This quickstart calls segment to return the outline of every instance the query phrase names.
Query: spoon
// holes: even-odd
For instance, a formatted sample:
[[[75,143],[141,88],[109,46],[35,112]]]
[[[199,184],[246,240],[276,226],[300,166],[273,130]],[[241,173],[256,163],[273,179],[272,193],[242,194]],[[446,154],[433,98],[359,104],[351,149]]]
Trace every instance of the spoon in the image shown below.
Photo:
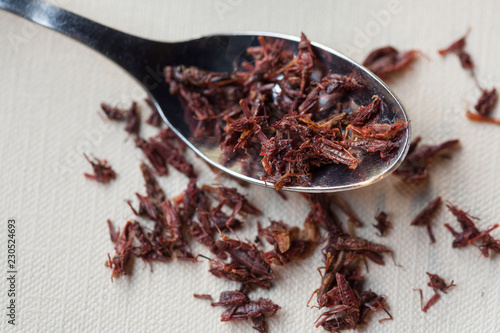
[[[297,49],[299,38],[280,34],[257,32],[246,32],[230,34],[214,35],[183,42],[170,43],[147,40],[120,32],[50,4],[37,0],[0,0],[0,8],[8,11],[77,40],[99,52],[119,65],[132,76],[145,88],[164,121],[191,149],[207,162],[237,178],[255,184],[272,187],[273,184],[261,182],[259,174],[243,175],[236,164],[227,168],[219,163],[222,153],[220,148],[211,144],[196,142],[183,118],[183,111],[177,97],[169,94],[169,85],[164,82],[163,68],[168,65],[178,65],[195,66],[205,70],[219,72],[232,72],[235,61],[241,60],[245,55],[245,50],[250,46],[259,46],[257,38],[261,36],[287,40],[290,47]],[[383,179],[397,168],[404,158],[408,150],[409,128],[406,127],[391,159],[382,159],[376,154],[368,154],[354,171],[340,164],[327,165],[315,170],[308,186],[284,187],[283,190],[306,192],[334,192],[362,187]],[[366,88],[353,99],[356,105],[368,105],[373,95],[377,95],[387,107],[380,116],[386,121],[393,123],[401,119],[408,121],[403,107],[385,84],[367,69],[334,50],[316,43],[311,44],[320,64],[320,75],[326,75],[330,69],[334,73],[347,75],[356,70],[366,83]]]

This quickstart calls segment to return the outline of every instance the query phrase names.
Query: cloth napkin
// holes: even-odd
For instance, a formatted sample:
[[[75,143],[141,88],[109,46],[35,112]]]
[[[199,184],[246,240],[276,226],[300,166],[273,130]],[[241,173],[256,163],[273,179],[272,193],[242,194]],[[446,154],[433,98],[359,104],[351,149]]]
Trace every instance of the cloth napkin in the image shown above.
[[[412,68],[386,81],[405,106],[411,120],[412,136],[421,135],[424,143],[433,144],[459,137],[461,148],[432,165],[428,180],[410,185],[392,176],[367,188],[341,193],[366,225],[355,232],[358,236],[387,245],[394,250],[396,265],[388,258],[385,266],[370,264],[365,286],[386,297],[394,321],[377,323],[385,314],[376,313],[362,332],[495,332],[500,326],[500,272],[499,257],[484,258],[476,248],[451,249],[452,236],[442,224],[457,222],[444,206],[435,217],[434,226],[437,242],[431,246],[424,228],[410,227],[410,221],[430,200],[439,195],[481,219],[477,223],[482,230],[499,221],[500,126],[469,122],[465,117],[465,110],[472,107],[480,94],[469,74],[461,68],[456,56],[440,57],[436,50],[449,45],[471,28],[466,45],[476,64],[479,82],[487,88],[499,85],[500,73],[498,66],[499,3],[494,1],[356,1],[251,1],[227,0],[178,2],[117,0],[78,2],[56,0],[52,3],[116,29],[142,37],[167,41],[180,41],[214,33],[241,31],[266,31],[297,35],[304,32],[310,39],[340,51],[359,62],[375,47],[390,45],[402,50],[417,49],[422,52]],[[7,219],[16,219],[17,271],[17,329],[23,332],[252,332],[251,322],[220,322],[221,308],[193,298],[193,293],[210,294],[217,298],[221,291],[238,289],[238,285],[210,275],[208,261],[145,265],[136,259],[131,275],[110,281],[111,271],[104,266],[108,253],[114,254],[106,223],[108,218],[121,227],[133,216],[125,201],[144,191],[139,164],[144,157],[120,126],[103,119],[98,106],[102,102],[124,106],[137,99],[145,117],[149,112],[143,100],[146,95],[142,87],[109,60],[75,41],[0,10],[0,98],[2,102],[0,126],[0,250],[6,259]],[[323,264],[319,247],[312,257],[278,268],[273,289],[256,291],[251,297],[268,297],[283,308],[269,320],[269,332],[322,332],[313,325],[320,312],[305,305],[321,280],[316,268]],[[270,189],[252,186],[244,188],[225,178],[217,178],[191,153],[187,153],[200,177],[199,184],[218,182],[238,188],[266,213],[258,219],[265,225],[272,218],[300,227],[310,208],[300,194],[288,193],[286,202]],[[457,285],[425,314],[420,309],[419,295],[411,289],[423,287],[425,300],[432,296],[426,272],[436,273]],[[91,171],[82,153],[107,159],[119,174],[116,180],[105,186],[85,179],[81,173]],[[170,175],[159,179],[170,199],[182,192],[188,179],[171,168]],[[377,212],[386,211],[394,225],[387,237],[378,237],[372,225]],[[256,234],[256,219],[248,219],[240,237],[252,240]],[[6,313],[8,284],[6,278],[0,278],[0,306]],[[145,137],[154,133],[153,128],[145,126],[140,130]],[[4,313],[0,331],[10,328]],[[205,249],[193,244],[193,252],[208,254]],[[500,233],[497,229],[491,234],[498,238]],[[338,214],[344,224],[346,216]],[[2,265],[2,275],[8,268]]]

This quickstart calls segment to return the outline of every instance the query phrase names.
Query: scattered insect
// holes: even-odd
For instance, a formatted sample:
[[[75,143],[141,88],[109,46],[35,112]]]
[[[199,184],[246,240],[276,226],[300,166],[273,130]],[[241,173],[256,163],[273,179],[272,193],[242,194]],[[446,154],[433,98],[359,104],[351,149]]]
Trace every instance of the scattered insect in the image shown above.
[[[452,248],[464,247],[470,245],[478,246],[483,256],[488,257],[490,250],[500,255],[500,240],[494,239],[489,233],[500,226],[497,223],[485,231],[479,231],[476,226],[473,220],[474,219],[478,220],[478,218],[470,216],[469,214],[462,210],[451,204],[447,204],[448,208],[457,219],[462,229],[461,233],[454,230],[449,224],[445,224],[445,227],[451,232],[455,239],[452,244]]]
[[[125,120],[127,112],[127,110],[124,110],[117,107],[113,107],[108,104],[104,103],[101,103],[101,108],[104,113],[108,119],[112,120],[119,121]]]
[[[457,55],[460,61],[463,68],[467,70],[474,70],[474,64],[469,53],[465,51],[466,42],[466,38],[470,32],[470,28],[463,37],[452,43],[449,47],[439,50],[438,52],[441,56],[445,56],[450,53],[453,53]]]
[[[372,51],[366,58],[362,64],[370,70],[376,75],[385,78],[393,73],[408,67],[410,63],[414,61],[416,57],[421,51],[411,50],[403,52],[399,52],[395,47],[387,46]]]
[[[435,243],[435,239],[434,235],[432,231],[431,219],[436,212],[438,210],[442,203],[441,197],[438,197],[428,203],[428,205],[412,220],[411,225],[416,226],[426,226],[427,230],[431,243]]]
[[[116,173],[107,162],[106,160],[100,160],[94,157],[94,160],[90,160],[86,154],[84,154],[85,159],[90,163],[93,169],[94,174],[84,173],[84,175],[86,178],[94,180],[101,183],[105,184],[112,180],[116,178]]]
[[[446,283],[440,276],[436,274],[427,273],[426,273],[429,277],[431,281],[427,284],[434,290],[434,295],[427,301],[425,306],[423,300],[423,294],[422,289],[412,289],[415,291],[419,291],[420,295],[421,311],[425,312],[437,302],[440,298],[438,291],[446,292],[449,288],[456,286],[453,281],[447,286]]]
[[[127,111],[126,116],[126,124],[125,129],[128,133],[137,135],[139,133],[140,125],[140,118],[137,106],[137,102],[133,101],[132,104],[131,108]]]
[[[418,148],[417,147],[421,139],[420,137],[416,137],[411,144],[407,156],[395,172],[393,173],[400,177],[405,181],[415,181],[425,179],[428,174],[428,164],[433,158],[446,152],[458,146],[460,140],[449,140],[437,145],[425,145]]]
[[[253,328],[262,333],[267,332],[267,327],[266,318],[274,315],[281,308],[270,300],[261,298],[255,301],[251,300],[243,291],[224,291],[221,294],[218,302],[213,302],[212,297],[206,294],[194,294],[195,298],[211,300],[212,301],[211,306],[224,306],[229,308],[221,314],[221,321],[238,321],[251,319],[254,325]]]
[[[157,128],[161,128],[163,121],[159,113],[153,103],[151,99],[147,98],[145,100],[146,104],[147,103],[151,110],[151,114],[145,122]]]

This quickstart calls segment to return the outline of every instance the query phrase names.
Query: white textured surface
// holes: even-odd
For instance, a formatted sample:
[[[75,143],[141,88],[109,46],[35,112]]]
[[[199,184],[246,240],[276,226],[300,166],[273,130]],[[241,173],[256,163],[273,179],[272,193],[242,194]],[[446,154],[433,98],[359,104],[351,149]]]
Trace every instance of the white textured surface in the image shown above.
[[[93,51],[65,37],[4,12],[0,12],[0,99],[2,103],[0,127],[0,255],[4,258],[7,217],[15,217],[18,222],[18,330],[25,332],[214,332],[253,331],[248,323],[220,323],[221,310],[191,296],[194,292],[215,294],[237,286],[211,276],[206,262],[195,264],[180,262],[153,265],[154,273],[137,260],[131,276],[110,282],[110,271],[103,265],[107,253],[113,251],[105,221],[109,218],[121,225],[132,216],[124,200],[144,190],[138,166],[141,155],[119,126],[104,122],[98,114],[100,101],[127,103],[132,99],[142,99],[145,95],[139,86],[116,66]],[[442,208],[436,219],[436,245],[429,246],[425,229],[409,227],[410,219],[436,194],[481,218],[480,227],[499,222],[499,203],[500,126],[470,123],[464,116],[466,103],[473,104],[479,93],[453,56],[442,60],[436,51],[472,28],[467,45],[477,65],[478,78],[488,87],[498,84],[500,80],[498,36],[500,32],[500,3],[493,1],[394,1],[233,1],[154,1],[110,0],[77,2],[55,1],[65,8],[120,30],[148,38],[175,41],[213,33],[247,30],[271,31],[297,35],[303,30],[310,39],[339,50],[359,61],[373,48],[390,44],[402,49],[417,48],[425,53],[410,71],[388,82],[406,107],[412,122],[413,132],[434,143],[459,137],[463,147],[449,160],[434,164],[430,179],[423,184],[408,186],[392,177],[371,187],[343,194],[368,225],[378,209],[388,212],[395,226],[387,238],[378,238],[370,225],[358,231],[360,236],[387,244],[394,250],[404,270],[389,263],[384,267],[370,266],[366,287],[387,296],[394,321],[378,324],[379,313],[370,320],[365,332],[496,332],[500,326],[500,257],[481,258],[477,249],[451,250],[452,237],[442,225],[455,219]],[[315,268],[320,266],[321,256],[318,250],[313,257],[277,270],[275,288],[256,294],[273,299],[283,309],[269,322],[270,332],[322,332],[312,326],[319,312],[304,306],[320,280]],[[251,187],[244,190],[254,202],[261,204],[270,217],[299,225],[309,208],[298,195],[290,195],[286,203],[270,190]],[[431,295],[425,271],[437,273],[459,285],[425,314],[420,311],[418,295],[411,288],[424,288],[425,299]],[[81,174],[89,168],[82,156],[83,151],[108,159],[120,175],[107,187],[88,181]],[[172,170],[170,176],[161,180],[169,197],[179,194],[186,184],[185,177]],[[211,172],[196,159],[192,158],[203,182],[211,182]],[[394,3],[393,14],[380,24],[375,18],[381,10],[388,11]],[[5,278],[0,278],[0,309],[6,305]],[[255,221],[249,221],[248,236],[255,234]],[[0,332],[6,328],[6,316],[1,315]]]

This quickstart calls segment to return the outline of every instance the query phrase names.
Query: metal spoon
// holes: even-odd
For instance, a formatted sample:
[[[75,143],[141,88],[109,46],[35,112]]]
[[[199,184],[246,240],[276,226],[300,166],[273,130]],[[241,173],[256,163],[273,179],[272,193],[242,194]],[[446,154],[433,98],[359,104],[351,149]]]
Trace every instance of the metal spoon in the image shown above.
[[[6,10],[75,39],[101,53],[119,65],[142,84],[149,94],[165,122],[185,143],[207,162],[239,179],[255,184],[272,187],[273,184],[261,182],[258,174],[252,175],[242,175],[236,165],[232,167],[222,166],[219,162],[222,152],[219,147],[194,141],[188,127],[183,120],[183,111],[177,98],[169,93],[169,86],[163,80],[163,68],[168,65],[179,65],[196,66],[209,71],[231,72],[235,61],[244,57],[247,47],[258,45],[257,36],[264,36],[289,40],[290,47],[296,47],[300,38],[278,34],[255,32],[215,35],[178,43],[169,43],[147,40],[120,32],[39,0],[0,0],[0,8]],[[337,164],[325,166],[315,171],[309,185],[304,187],[285,187],[284,190],[307,192],[332,192],[362,187],[380,180],[394,171],[403,160],[408,149],[409,128],[406,128],[392,159],[382,159],[376,154],[368,154],[354,171]],[[349,74],[356,70],[367,83],[368,89],[363,89],[363,93],[356,96],[354,102],[359,105],[367,105],[374,94],[382,99],[387,107],[380,116],[385,120],[392,123],[400,119],[407,121],[407,117],[402,106],[385,84],[368,70],[336,51],[316,43],[311,43],[320,62],[319,75],[326,75],[330,69],[332,73]]]

